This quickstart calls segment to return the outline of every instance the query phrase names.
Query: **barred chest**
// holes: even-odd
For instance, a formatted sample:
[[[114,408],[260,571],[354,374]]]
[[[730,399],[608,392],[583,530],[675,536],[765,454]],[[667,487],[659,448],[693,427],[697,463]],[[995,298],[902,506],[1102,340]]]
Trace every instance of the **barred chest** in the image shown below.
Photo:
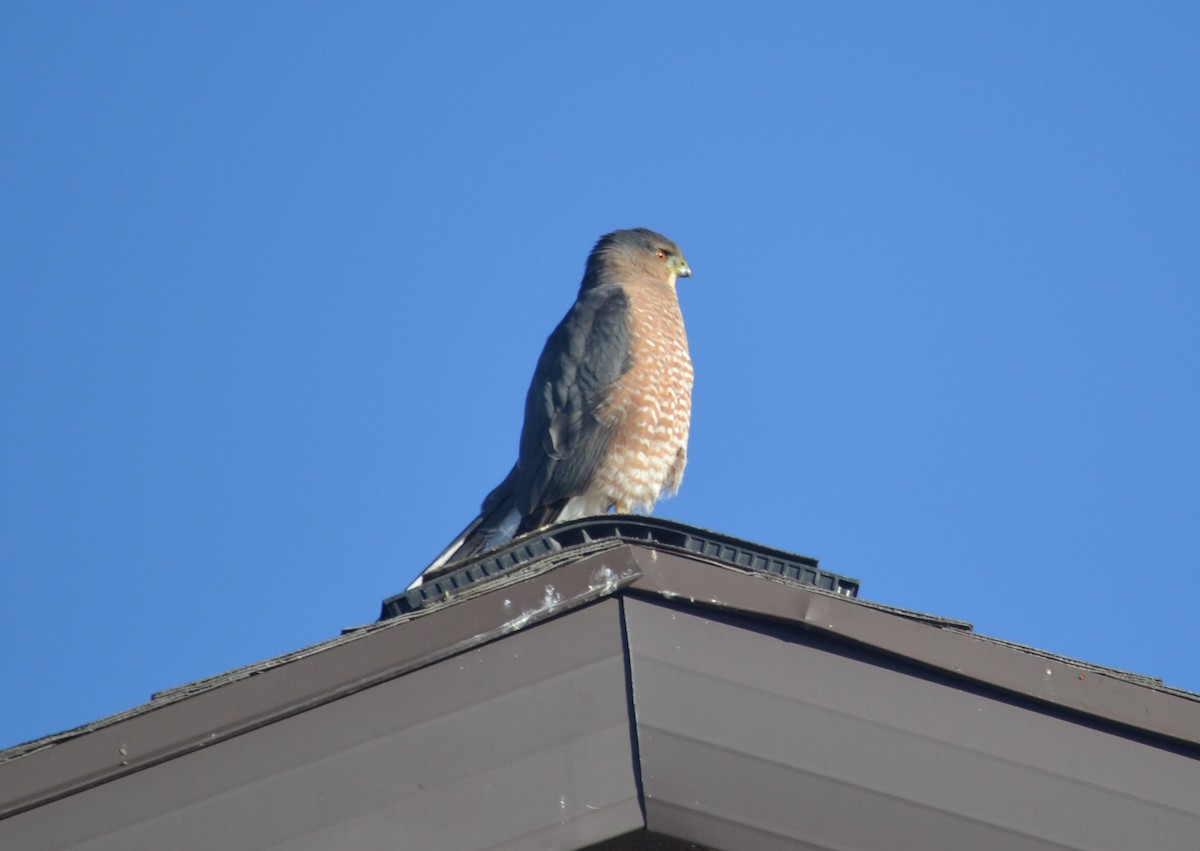
[[[683,475],[690,420],[693,373],[682,316],[674,288],[664,284],[628,287],[630,337],[633,343],[632,364],[612,393],[601,415],[617,420],[617,428],[604,462],[598,469],[594,485],[618,511],[649,510],[660,496],[677,490]]]

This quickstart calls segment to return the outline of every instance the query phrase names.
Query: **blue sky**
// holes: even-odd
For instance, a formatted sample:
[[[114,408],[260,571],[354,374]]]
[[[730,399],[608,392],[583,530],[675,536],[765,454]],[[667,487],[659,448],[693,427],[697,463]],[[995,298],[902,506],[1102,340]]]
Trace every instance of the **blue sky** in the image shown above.
[[[981,632],[1200,689],[1197,553],[1200,549],[1200,15],[1194,3],[965,4],[495,4],[6,4],[0,12],[0,393],[0,747],[140,704],[154,691],[307,645],[369,620],[461,528],[513,462],[526,384],[546,336],[573,300],[587,251],[604,231],[646,225],[679,241],[695,271],[680,289],[697,374],[689,468],[681,492],[657,514],[820,558],[825,568],[862,579],[862,597],[972,621]]]

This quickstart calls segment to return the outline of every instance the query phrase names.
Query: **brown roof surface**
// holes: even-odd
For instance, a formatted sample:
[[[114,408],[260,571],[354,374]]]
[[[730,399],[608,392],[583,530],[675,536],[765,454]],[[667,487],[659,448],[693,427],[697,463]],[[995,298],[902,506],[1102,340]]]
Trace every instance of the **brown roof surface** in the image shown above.
[[[848,598],[768,574],[644,544],[604,539],[550,554],[409,615],[357,629],[317,646],[153,696],[143,707],[0,753],[0,847],[187,847],[191,829],[198,847],[318,848],[391,837],[402,824],[408,847],[582,847],[626,837],[631,847],[1045,847],[1185,847],[1200,830],[1200,699],[1159,682],[974,634],[965,624]],[[260,813],[251,825],[230,817],[230,808]],[[1064,826],[1063,809],[1089,815]],[[214,836],[213,819],[223,820],[230,835]]]

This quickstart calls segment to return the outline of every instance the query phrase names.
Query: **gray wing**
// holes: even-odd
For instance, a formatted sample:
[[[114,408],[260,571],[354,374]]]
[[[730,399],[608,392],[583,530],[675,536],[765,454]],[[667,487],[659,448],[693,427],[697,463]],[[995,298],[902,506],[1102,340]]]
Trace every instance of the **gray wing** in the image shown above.
[[[607,285],[585,289],[549,338],[540,357],[527,396],[514,484],[517,506],[525,518],[585,492],[612,439],[617,423],[603,421],[597,414],[612,385],[632,367],[632,344],[628,321],[629,301],[621,286]]]
[[[459,563],[496,544],[496,534],[510,523],[510,512],[519,512],[518,535],[554,522],[568,499],[586,491],[618,425],[596,416],[614,384],[632,367],[632,352],[628,321],[629,302],[624,291],[617,285],[587,286],[544,345],[528,392],[518,460],[504,480],[485,498],[479,514],[409,587],[414,587],[453,568]]]

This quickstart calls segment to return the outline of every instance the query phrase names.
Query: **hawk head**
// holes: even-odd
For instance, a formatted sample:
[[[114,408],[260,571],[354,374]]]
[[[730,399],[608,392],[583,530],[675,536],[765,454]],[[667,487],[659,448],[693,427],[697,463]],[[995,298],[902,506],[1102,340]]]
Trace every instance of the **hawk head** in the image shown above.
[[[635,228],[612,232],[600,238],[588,258],[582,288],[608,283],[659,282],[673,287],[678,278],[691,276],[691,270],[680,249],[673,241],[649,229]]]

